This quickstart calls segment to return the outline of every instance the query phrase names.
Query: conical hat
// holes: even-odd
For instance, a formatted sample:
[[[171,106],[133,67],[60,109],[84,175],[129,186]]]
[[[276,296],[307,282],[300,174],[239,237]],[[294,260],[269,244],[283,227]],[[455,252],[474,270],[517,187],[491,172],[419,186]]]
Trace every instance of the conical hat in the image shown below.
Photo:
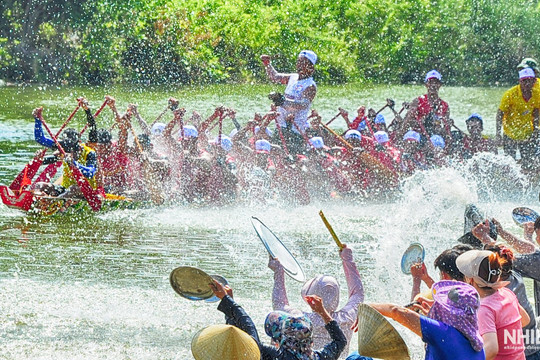
[[[360,355],[388,360],[410,360],[409,350],[403,339],[396,330],[383,315],[368,305],[364,304],[360,304],[358,311],[358,351]]]
[[[185,266],[181,266],[173,270],[170,275],[170,281],[171,285],[176,292],[187,299],[194,300],[200,300],[212,298],[214,294],[210,286],[213,280],[212,277],[203,271],[197,268]]]
[[[207,327],[198,332],[193,338],[191,344],[191,350],[193,355],[196,360],[259,360],[261,355],[259,348],[255,340],[245,332],[236,327],[229,325],[221,324]]]

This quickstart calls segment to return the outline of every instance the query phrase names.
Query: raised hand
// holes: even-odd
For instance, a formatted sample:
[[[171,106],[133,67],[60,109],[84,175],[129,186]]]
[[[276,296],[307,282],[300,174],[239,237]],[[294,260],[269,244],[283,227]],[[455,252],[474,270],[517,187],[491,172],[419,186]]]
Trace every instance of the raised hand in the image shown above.
[[[270,56],[268,55],[261,55],[260,59],[261,59],[262,62],[265,67],[269,65],[271,60]]]
[[[40,108],[35,108],[32,112],[33,117],[36,118],[41,118],[43,109],[43,107],[38,107]]]
[[[107,105],[111,107],[111,108],[115,107],[115,100],[112,96],[108,95],[106,95],[105,98]]]
[[[213,292],[215,296],[222,300],[227,294],[227,290],[224,285],[223,285],[214,279],[212,279],[212,283],[209,284],[209,285]],[[232,292],[232,288],[231,290],[231,294]]]

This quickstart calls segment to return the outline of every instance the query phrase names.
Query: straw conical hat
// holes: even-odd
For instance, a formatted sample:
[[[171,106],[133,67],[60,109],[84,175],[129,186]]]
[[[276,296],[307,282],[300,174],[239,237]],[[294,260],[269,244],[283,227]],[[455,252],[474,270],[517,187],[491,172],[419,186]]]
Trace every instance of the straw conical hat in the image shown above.
[[[198,332],[192,339],[191,350],[193,355],[196,360],[260,360],[260,355],[259,348],[255,340],[245,332],[236,327],[229,325],[221,324],[207,327]]]
[[[358,351],[360,355],[388,360],[410,360],[409,350],[403,339],[396,330],[383,315],[368,305],[364,304],[360,304],[358,311]]]

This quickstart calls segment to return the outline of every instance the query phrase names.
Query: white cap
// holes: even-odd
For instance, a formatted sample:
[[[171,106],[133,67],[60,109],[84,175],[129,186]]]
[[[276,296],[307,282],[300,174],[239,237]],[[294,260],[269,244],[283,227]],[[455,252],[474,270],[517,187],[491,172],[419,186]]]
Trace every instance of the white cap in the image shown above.
[[[418,142],[420,142],[420,135],[418,132],[411,130],[404,135],[403,140],[412,140]]]
[[[235,127],[231,132],[230,131],[229,137],[232,138],[235,136],[238,131]]]
[[[231,150],[233,145],[232,141],[229,137],[225,135],[221,135],[221,148],[227,152]],[[214,139],[213,143],[215,144],[219,144],[219,136],[218,136]]]
[[[184,137],[185,138],[197,138],[198,136],[198,130],[192,125],[186,125],[183,127]],[[180,130],[179,133],[179,138],[183,137],[182,136],[182,130]]]
[[[442,77],[440,73],[436,70],[431,70],[426,74],[425,81],[426,82],[430,79],[434,78],[440,81],[442,81]]]
[[[519,79],[534,78],[536,77],[535,74],[534,70],[531,68],[525,68],[519,71]]]
[[[257,140],[255,143],[255,148],[256,152],[258,152],[269,153],[271,149],[271,144],[267,140],[261,139],[262,140]]]
[[[374,123],[377,124],[386,124],[384,116],[381,114],[377,114],[374,120]]]
[[[151,134],[154,135],[162,135],[163,131],[164,131],[166,126],[164,123],[157,122],[152,126],[151,130]]]
[[[430,139],[431,143],[436,147],[443,148],[445,147],[445,140],[439,135],[432,135]]]
[[[470,250],[459,256],[456,260],[456,266],[462,274],[469,278],[473,278],[477,284],[483,287],[500,288],[505,286],[509,283],[506,281],[500,281],[501,269],[492,269],[489,267],[488,281],[479,276],[480,268],[483,260],[494,254],[492,251],[484,250]]]
[[[324,147],[324,141],[322,137],[314,137],[310,139],[309,138],[309,142],[312,144],[315,149],[320,149]]]
[[[389,135],[384,131],[378,131],[374,133],[374,137],[379,144],[383,144],[389,141]]]
[[[316,54],[313,51],[309,50],[302,50],[299,54],[299,56],[303,56],[306,57],[314,66],[316,63],[318,58]]]
[[[361,134],[358,130],[349,130],[345,133],[344,137],[346,140],[352,138],[354,138],[360,140],[362,139],[362,135]]]

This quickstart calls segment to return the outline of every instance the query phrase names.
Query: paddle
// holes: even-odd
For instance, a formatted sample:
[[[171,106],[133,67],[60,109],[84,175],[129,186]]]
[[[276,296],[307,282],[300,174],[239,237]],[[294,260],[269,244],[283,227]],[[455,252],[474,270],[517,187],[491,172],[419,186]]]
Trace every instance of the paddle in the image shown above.
[[[329,222],[327,220],[322,210],[321,211],[320,209],[319,214],[323,222],[329,231],[334,240],[339,248],[343,250],[344,246],[339,239],[333,229]]]
[[[337,115],[334,116],[331,120],[326,123],[326,126],[330,125],[330,124],[342,114],[341,110]]]
[[[24,169],[20,172],[10,185],[9,188],[13,191],[19,192],[25,189],[23,188],[28,185],[28,180],[30,180],[30,184],[33,178],[38,171],[43,161],[43,157],[48,149],[45,148],[35,155],[33,159],[29,163],[25,165]],[[77,106],[62,125],[55,135],[58,136],[65,127],[72,119],[80,108],[81,104],[80,99],[78,99],[78,104]],[[38,117],[41,116],[42,108],[37,108],[34,116]]]
[[[77,184],[93,211],[99,211],[102,205],[102,201],[101,192],[97,189],[92,188],[88,181],[77,167],[70,161],[68,164],[70,168],[72,174],[75,179]],[[65,157],[66,155],[65,151],[40,114],[39,120],[41,121],[43,126],[49,134],[63,156]]]
[[[363,151],[358,155],[364,164],[376,173],[381,175],[387,178],[395,178],[395,174],[389,169],[380,163],[376,158],[369,154],[365,151]],[[325,125],[326,124],[320,123],[326,129],[333,135],[341,142],[350,150],[353,150],[354,148],[349,142],[338,134],[333,130]]]
[[[127,124],[134,138],[135,143],[141,156],[143,168],[143,174],[145,181],[147,187],[149,188],[152,201],[157,205],[161,205],[164,201],[164,199],[159,188],[158,189],[157,184],[153,176],[153,170],[151,165],[148,159],[145,155],[142,147],[134,130],[129,121],[128,120]]]

